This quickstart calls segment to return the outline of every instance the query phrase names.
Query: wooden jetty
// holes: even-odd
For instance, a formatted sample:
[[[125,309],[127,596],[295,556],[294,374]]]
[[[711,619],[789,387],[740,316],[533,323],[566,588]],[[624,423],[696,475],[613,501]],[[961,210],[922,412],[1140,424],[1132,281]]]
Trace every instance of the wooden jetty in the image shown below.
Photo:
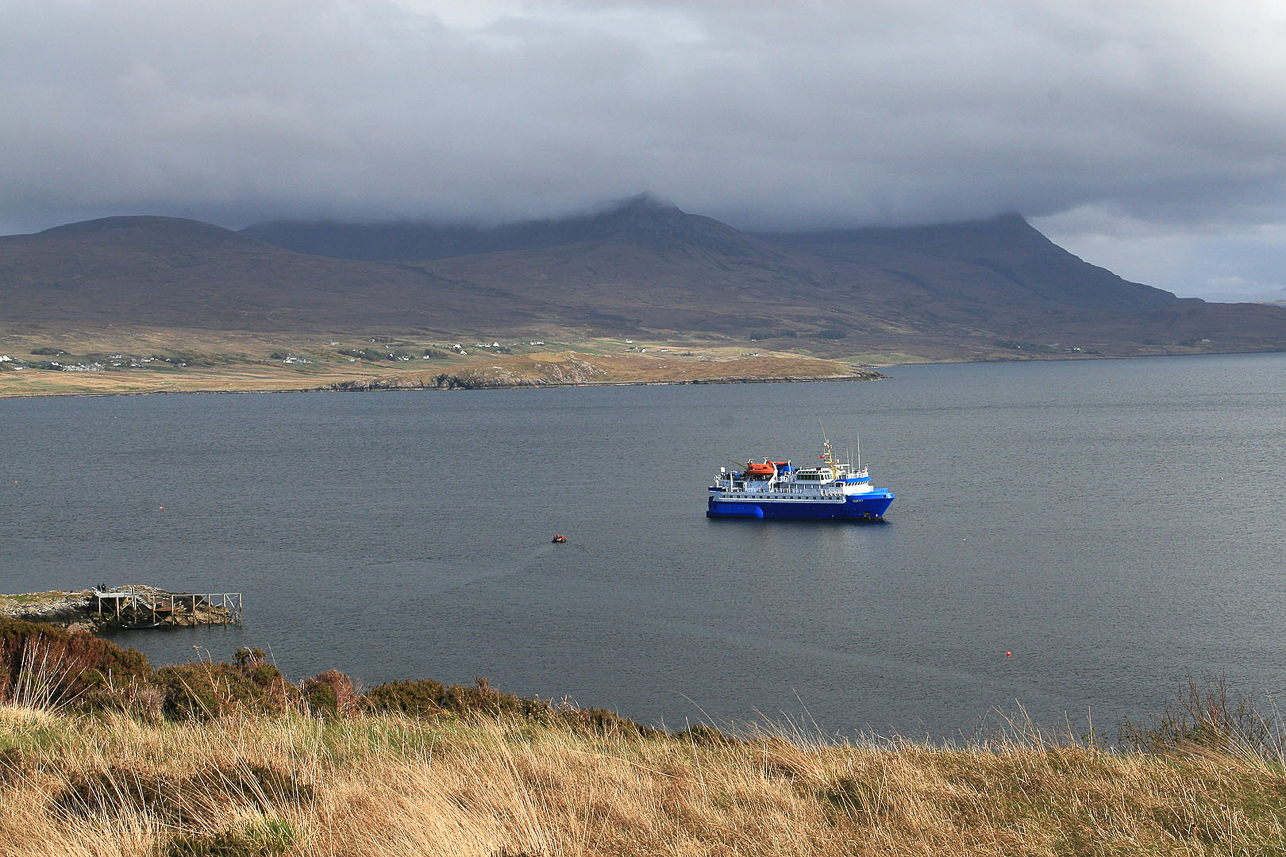
[[[131,629],[227,624],[241,625],[242,620],[242,593],[175,593],[149,586],[131,585],[110,588],[100,585],[91,590],[95,613],[99,621]]]

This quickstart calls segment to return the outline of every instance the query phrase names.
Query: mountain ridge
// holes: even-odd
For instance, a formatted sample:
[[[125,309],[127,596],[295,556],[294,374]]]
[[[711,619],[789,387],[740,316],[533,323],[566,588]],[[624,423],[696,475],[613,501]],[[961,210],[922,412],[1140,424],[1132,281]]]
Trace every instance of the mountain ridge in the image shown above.
[[[643,193],[594,213],[563,218],[525,221],[488,227],[408,221],[377,223],[348,223],[336,221],[276,221],[257,223],[238,231],[244,235],[302,253],[365,261],[424,261],[485,253],[545,249],[596,240],[610,240],[623,234],[646,235],[659,250],[701,231],[703,242],[718,241],[733,243],[746,234],[711,218],[687,214],[671,204]]]
[[[175,217],[115,217],[64,225],[30,235],[0,237],[0,325],[157,325],[200,329],[314,332],[402,330],[445,336],[552,333],[771,343],[784,348],[828,357],[894,351],[928,359],[991,359],[1053,352],[1127,354],[1286,349],[1286,310],[1266,306],[1209,304],[1123,279],[1056,246],[1017,213],[966,223],[794,233],[749,233],[643,194],[593,214],[496,226],[306,222],[262,223],[237,231]]]

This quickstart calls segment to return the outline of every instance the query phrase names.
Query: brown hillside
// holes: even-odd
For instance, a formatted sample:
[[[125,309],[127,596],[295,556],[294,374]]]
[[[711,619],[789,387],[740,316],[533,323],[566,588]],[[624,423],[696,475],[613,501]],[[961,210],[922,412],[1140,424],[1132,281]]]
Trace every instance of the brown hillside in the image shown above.
[[[530,308],[519,308],[502,293],[445,281],[421,269],[386,263],[354,263],[298,254],[207,224],[173,218],[129,217],[75,224],[32,235],[0,238],[0,292],[4,299],[4,322],[43,325],[104,325],[258,331],[314,331],[381,328],[448,330],[460,319],[486,317],[498,325],[519,326],[533,318]]]
[[[751,236],[719,222],[641,197],[599,215],[482,230],[423,226],[265,225],[240,234],[205,224],[169,218],[108,218],[0,240],[0,337],[25,330],[78,330],[84,338],[104,331],[176,329],[326,338],[373,332],[441,340],[505,337],[578,341],[597,336],[728,344],[826,357],[897,354],[933,359],[988,359],[1037,355],[1188,353],[1286,348],[1286,310],[1266,305],[1212,305],[1123,280],[1058,248],[1016,214],[972,224],[798,235]],[[431,254],[419,260],[369,258],[418,251]],[[306,253],[267,243],[283,235]],[[355,259],[318,254],[328,246]]]

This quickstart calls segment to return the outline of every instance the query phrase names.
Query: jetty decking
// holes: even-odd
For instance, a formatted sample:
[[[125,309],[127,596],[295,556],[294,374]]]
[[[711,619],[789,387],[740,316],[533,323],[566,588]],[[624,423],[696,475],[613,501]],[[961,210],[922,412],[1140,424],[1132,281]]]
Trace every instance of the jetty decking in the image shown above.
[[[130,585],[110,588],[99,586],[91,590],[96,615],[102,619],[113,620],[124,628],[191,627],[201,625],[229,624],[240,625],[242,620],[242,593],[175,593],[148,586]]]

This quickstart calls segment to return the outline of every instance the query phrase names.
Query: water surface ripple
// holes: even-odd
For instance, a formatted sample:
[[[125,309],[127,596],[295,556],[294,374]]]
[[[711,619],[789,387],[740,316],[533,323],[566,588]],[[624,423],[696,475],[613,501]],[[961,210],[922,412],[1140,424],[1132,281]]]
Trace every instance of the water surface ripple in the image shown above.
[[[1113,729],[1121,718],[1160,710],[1186,676],[1223,675],[1235,692],[1281,697],[1285,660],[1286,354],[1172,359],[905,367],[882,382],[360,394],[189,395],[1,401],[6,450],[0,468],[0,592],[140,581],[178,590],[241,590],[247,601],[245,628],[118,635],[159,662],[229,656],[240,645],[263,646],[295,680],[335,666],[367,684],[413,676],[463,683],[484,675],[502,689],[602,706],[650,723],[787,717],[851,736],[866,731],[936,738],[969,735],[990,712],[1024,706],[1037,720]],[[706,520],[705,485],[719,465],[753,456],[812,460],[819,447],[821,422],[839,451],[861,442],[874,478],[898,495],[884,526]]]

